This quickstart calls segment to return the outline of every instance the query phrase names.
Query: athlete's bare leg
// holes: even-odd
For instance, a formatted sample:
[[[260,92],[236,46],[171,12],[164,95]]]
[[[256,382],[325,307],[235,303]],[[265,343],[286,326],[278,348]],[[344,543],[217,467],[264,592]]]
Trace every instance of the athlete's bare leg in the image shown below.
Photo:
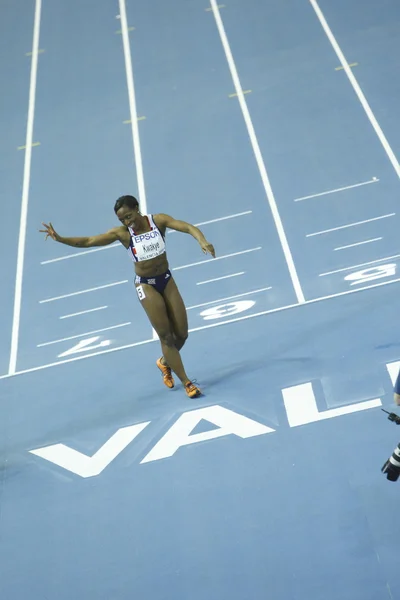
[[[143,290],[145,298],[141,299],[141,303],[153,327],[157,333],[160,340],[163,355],[167,364],[174,372],[184,385],[190,381],[185,371],[179,351],[175,344],[176,340],[168,312],[166,303],[162,295],[151,286],[146,284],[140,284]],[[179,338],[180,342],[185,341]]]
[[[175,346],[179,351],[183,347],[188,337],[188,319],[185,305],[174,279],[171,277],[163,293],[169,319],[175,339]],[[170,366],[163,355],[162,359],[162,363],[168,366]]]

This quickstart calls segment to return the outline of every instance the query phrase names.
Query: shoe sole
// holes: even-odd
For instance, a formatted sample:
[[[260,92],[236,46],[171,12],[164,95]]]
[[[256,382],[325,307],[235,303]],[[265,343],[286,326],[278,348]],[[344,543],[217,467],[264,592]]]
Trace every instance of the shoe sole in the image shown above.
[[[191,399],[197,398],[203,395],[201,391],[199,389],[195,394],[191,395],[190,395],[186,392],[185,392],[187,396]]]

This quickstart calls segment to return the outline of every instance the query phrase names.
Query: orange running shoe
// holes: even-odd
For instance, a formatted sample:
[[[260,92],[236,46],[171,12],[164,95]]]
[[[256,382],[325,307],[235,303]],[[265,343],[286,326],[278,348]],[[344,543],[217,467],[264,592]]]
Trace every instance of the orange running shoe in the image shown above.
[[[174,388],[174,380],[172,375],[171,368],[165,365],[160,361],[162,357],[157,360],[157,367],[159,368],[162,373],[163,377],[163,381],[166,386],[171,389]]]
[[[191,398],[195,398],[203,394],[202,393],[201,390],[192,382],[190,381],[185,384],[185,391],[188,397]]]

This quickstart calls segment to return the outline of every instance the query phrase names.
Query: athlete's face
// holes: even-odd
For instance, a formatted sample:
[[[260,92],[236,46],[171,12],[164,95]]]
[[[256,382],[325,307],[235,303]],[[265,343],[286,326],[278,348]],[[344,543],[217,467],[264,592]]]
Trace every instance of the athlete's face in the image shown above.
[[[130,227],[134,228],[138,221],[139,214],[138,207],[133,209],[125,205],[117,211],[117,216],[121,223],[127,227]]]

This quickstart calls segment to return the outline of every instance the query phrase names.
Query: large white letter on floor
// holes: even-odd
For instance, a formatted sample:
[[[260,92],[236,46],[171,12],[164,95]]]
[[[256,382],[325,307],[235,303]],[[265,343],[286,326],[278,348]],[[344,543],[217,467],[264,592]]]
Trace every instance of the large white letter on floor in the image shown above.
[[[242,438],[248,438],[273,432],[276,431],[258,422],[218,405],[216,405],[187,412],[181,415],[168,431],[146,456],[140,463],[145,463],[170,457],[182,446],[188,445],[229,435],[235,435]],[[217,426],[219,428],[206,432],[190,435],[193,430],[203,419]]]
[[[308,424],[314,422],[332,418],[381,406],[381,399],[376,399],[362,402],[324,411],[319,413],[311,382],[287,388],[282,390],[283,397],[289,424],[292,427]]]
[[[93,477],[99,475],[143,430],[150,422],[146,422],[119,429],[93,456],[88,456],[69,447],[63,444],[57,444],[33,450],[29,452],[40,457],[84,478]]]
[[[400,370],[400,361],[396,361],[394,362],[388,363],[386,366],[393,385],[394,387]]]

